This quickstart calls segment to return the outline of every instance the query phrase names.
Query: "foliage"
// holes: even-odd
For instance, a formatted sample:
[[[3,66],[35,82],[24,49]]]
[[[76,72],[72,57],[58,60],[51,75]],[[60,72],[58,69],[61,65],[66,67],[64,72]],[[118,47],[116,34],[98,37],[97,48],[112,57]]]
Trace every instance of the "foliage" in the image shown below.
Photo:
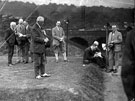
[[[43,15],[46,19],[46,27],[48,28],[52,28],[55,24],[56,21],[59,20],[64,24],[64,20],[68,17],[70,22],[70,28],[78,29],[86,27],[86,29],[94,28],[98,26],[99,27],[101,28],[102,27],[108,22],[114,22],[120,24],[118,25],[122,25],[125,22],[129,22],[129,23],[133,22],[133,10],[130,8],[112,8],[100,6],[101,7],[96,6],[90,7],[77,7],[73,5],[64,5],[60,4],[58,5],[54,3],[51,3],[47,5],[42,5],[40,6],[33,4],[27,2],[27,3],[20,2],[14,1],[16,2],[8,2],[8,3],[3,10],[3,14],[12,14],[13,16],[26,17],[37,7],[39,8],[34,12],[33,16],[35,13],[35,17],[39,15]],[[29,21],[32,23],[31,21],[35,20],[35,18],[30,17],[34,20]]]

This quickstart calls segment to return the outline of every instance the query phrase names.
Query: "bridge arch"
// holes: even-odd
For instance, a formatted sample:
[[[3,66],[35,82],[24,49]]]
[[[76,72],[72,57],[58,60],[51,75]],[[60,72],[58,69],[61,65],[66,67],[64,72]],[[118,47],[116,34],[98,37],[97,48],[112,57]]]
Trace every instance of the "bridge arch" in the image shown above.
[[[86,47],[85,48],[89,46],[88,41],[83,38],[79,37],[73,37],[69,39],[69,40],[74,42],[82,46],[82,47]]]

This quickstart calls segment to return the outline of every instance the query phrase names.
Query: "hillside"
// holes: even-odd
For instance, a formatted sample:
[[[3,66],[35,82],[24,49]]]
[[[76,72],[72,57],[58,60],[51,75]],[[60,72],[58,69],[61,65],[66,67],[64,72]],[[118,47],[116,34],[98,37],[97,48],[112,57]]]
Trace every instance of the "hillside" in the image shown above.
[[[36,10],[39,14],[40,15],[44,15],[42,16],[46,17],[46,26],[51,27],[53,27],[54,26],[56,21],[58,20],[62,21],[62,22],[64,26],[64,20],[68,18],[70,22],[70,28],[78,29],[79,28],[84,28],[88,29],[91,28],[102,27],[108,22],[113,22],[117,23],[122,26],[123,22],[129,22],[129,23],[133,22],[133,10],[130,8],[112,8],[100,6],[86,7],[77,7],[73,5],[61,5],[63,4],[58,5],[54,3],[50,3],[49,5],[41,5],[41,6],[29,3],[28,2],[26,3],[14,1],[15,2],[8,2],[2,11],[1,14],[5,14],[22,17],[26,17],[30,15],[30,13],[34,11],[35,7],[37,10]]]

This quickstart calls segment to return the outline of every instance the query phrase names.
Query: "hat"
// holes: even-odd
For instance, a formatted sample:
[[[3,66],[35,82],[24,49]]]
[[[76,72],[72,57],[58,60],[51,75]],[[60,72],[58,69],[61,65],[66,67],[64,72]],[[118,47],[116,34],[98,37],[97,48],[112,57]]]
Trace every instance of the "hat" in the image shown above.
[[[16,25],[16,22],[12,22],[11,21],[10,26]]]
[[[19,19],[18,23],[21,24],[23,23],[23,19]]]
[[[44,17],[40,16],[38,17],[37,17],[36,21],[38,22],[39,21],[44,22]]]
[[[99,42],[98,41],[94,41],[93,45],[96,46],[100,45],[99,44]]]
[[[62,22],[58,21],[57,20],[56,25],[60,25],[61,23]]]
[[[58,21],[55,23],[59,24],[62,22]]]
[[[112,25],[112,28],[117,28],[117,26],[116,25]]]

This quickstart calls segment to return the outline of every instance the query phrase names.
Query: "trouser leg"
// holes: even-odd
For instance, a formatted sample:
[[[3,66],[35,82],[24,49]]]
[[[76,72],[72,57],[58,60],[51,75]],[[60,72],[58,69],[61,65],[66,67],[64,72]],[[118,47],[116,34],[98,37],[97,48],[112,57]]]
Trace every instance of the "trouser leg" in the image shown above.
[[[26,62],[30,61],[29,60],[29,53],[28,55],[29,49],[29,45],[25,45],[24,49],[25,47],[25,55],[24,53],[25,57],[24,55],[25,61]]]
[[[33,52],[30,52],[31,62],[33,62]]]
[[[67,60],[66,52],[63,53],[64,60]]]
[[[14,52],[14,46],[9,46],[8,44],[8,64],[12,64],[12,59]]]
[[[34,65],[35,77],[39,75],[40,62],[40,55],[35,53],[33,55],[34,61]]]
[[[44,54],[41,54],[40,59],[40,72],[42,76],[45,72],[45,65]]]
[[[120,63],[120,52],[115,52],[115,68],[113,69],[118,69],[118,67]]]
[[[67,60],[66,48],[66,44],[67,43],[64,42],[60,43],[60,48],[59,46],[61,53],[62,51],[63,55],[64,60]]]
[[[21,46],[17,46],[17,61],[20,62],[21,62]]]
[[[55,53],[55,56],[57,62],[58,60],[58,53]]]
[[[113,69],[114,61],[114,53],[111,49],[109,52],[109,65],[108,69],[110,70]]]
[[[89,63],[88,58],[88,50],[86,50],[84,51],[83,60],[83,64],[88,64]]]

